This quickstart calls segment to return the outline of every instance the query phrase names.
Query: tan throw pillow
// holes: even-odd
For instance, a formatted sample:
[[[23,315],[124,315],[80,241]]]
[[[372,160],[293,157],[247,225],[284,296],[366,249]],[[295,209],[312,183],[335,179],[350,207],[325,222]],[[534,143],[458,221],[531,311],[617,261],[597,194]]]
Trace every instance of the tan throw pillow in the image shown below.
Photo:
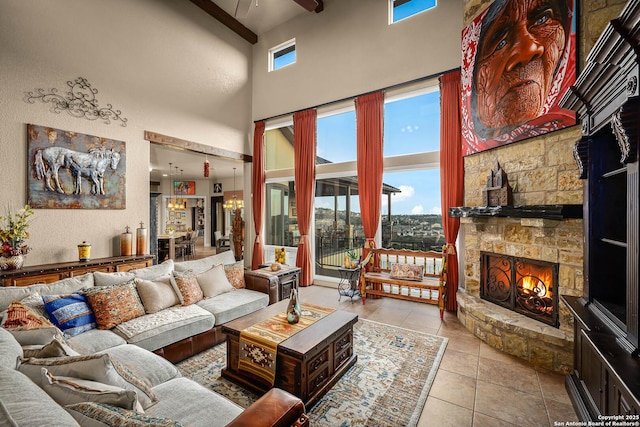
[[[224,269],[226,277],[234,288],[238,289],[245,288],[244,271],[244,266],[243,261],[239,261],[232,264],[228,264],[224,265]]]
[[[87,300],[92,309],[99,329],[111,329],[121,323],[144,315],[145,311],[135,286],[133,280],[124,284],[113,286],[95,287],[84,291]]]
[[[181,303],[173,288],[171,281],[171,276],[167,275],[153,280],[136,279],[135,282],[138,293],[145,309],[145,312],[149,314],[157,312],[166,308],[178,305]]]
[[[205,297],[210,298],[231,291],[235,290],[227,278],[222,263],[201,273],[196,276],[197,281]]]
[[[42,346],[23,346],[24,357],[29,358],[33,357],[38,358],[47,358],[67,356],[79,356],[79,354],[60,339],[55,337],[51,342]]]
[[[108,354],[93,354],[95,355],[64,357],[43,359],[31,358],[23,360],[18,369],[38,385],[41,380],[41,368],[46,368],[52,375],[79,378],[93,381],[135,391],[142,406],[145,409],[156,403],[157,398],[148,381],[140,375],[136,375],[131,368],[115,360]]]
[[[41,368],[41,380],[39,384],[44,391],[60,405],[64,406],[84,402],[94,402],[111,405],[126,409],[130,409],[142,410],[142,406],[138,402],[136,391],[128,390],[115,386],[94,381],[72,377],[60,376],[55,376],[49,372],[46,368]]]
[[[174,270],[174,280],[177,288],[182,298],[182,305],[185,306],[193,304],[203,299],[204,297],[203,292],[195,276],[191,272],[179,273]]]

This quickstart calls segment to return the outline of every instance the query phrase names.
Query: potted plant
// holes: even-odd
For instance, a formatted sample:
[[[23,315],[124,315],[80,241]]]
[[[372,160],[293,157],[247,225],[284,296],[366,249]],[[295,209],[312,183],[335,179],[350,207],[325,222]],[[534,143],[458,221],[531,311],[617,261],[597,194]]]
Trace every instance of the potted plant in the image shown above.
[[[0,240],[1,246],[0,269],[4,270],[21,268],[24,261],[24,257],[31,249],[25,242],[29,235],[28,231],[29,223],[29,218],[35,213],[29,205],[25,205],[26,206],[14,214],[9,211],[4,216],[0,216]]]
[[[356,252],[352,249],[349,249],[345,251],[346,256],[345,257],[345,263],[344,267],[347,268],[355,268],[357,265],[359,261],[359,257]]]

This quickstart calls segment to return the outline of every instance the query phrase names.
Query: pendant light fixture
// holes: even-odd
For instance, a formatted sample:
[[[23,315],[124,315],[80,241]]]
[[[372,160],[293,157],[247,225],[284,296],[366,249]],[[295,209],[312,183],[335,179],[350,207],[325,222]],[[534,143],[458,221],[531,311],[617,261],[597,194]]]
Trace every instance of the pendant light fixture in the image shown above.
[[[175,209],[179,209],[180,207],[179,201],[177,195],[178,197],[175,181],[176,177],[177,179],[178,171],[178,166],[175,166],[175,176],[173,184],[172,182],[173,194],[175,198],[174,203],[174,207]]]
[[[205,154],[204,169],[204,177],[207,178],[210,176],[210,165],[207,157]]]
[[[169,195],[169,199],[167,207],[168,209],[173,210],[174,206],[173,207],[173,202],[172,198],[171,189],[173,185],[172,178],[171,180],[172,168],[172,164],[170,161],[169,166],[169,184],[170,188]]]
[[[236,185],[236,177],[235,173],[237,168],[233,168],[234,174],[234,189],[232,199],[227,199],[229,200],[224,201],[223,206],[224,209],[230,209],[235,211],[239,209],[243,209],[243,200],[237,198]]]

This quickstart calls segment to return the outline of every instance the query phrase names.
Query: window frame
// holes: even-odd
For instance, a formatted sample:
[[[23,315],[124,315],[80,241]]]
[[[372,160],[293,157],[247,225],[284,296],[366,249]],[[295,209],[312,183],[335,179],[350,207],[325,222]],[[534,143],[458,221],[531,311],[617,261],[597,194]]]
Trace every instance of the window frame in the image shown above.
[[[398,7],[393,4],[397,1],[403,1],[399,6],[410,2],[415,0],[388,0],[388,24],[391,25],[400,22],[404,21],[415,16],[423,13],[435,8],[438,4],[438,0],[434,0],[434,6],[423,9],[405,17],[394,21],[395,15],[394,17],[395,7]]]
[[[297,61],[297,53],[296,40],[297,39],[293,38],[269,49],[268,52],[268,72],[276,71],[291,65],[295,64]],[[293,48],[291,51],[296,53],[293,62],[281,66],[276,68],[276,59],[281,56],[291,52],[285,52],[280,55],[277,54],[290,49]]]

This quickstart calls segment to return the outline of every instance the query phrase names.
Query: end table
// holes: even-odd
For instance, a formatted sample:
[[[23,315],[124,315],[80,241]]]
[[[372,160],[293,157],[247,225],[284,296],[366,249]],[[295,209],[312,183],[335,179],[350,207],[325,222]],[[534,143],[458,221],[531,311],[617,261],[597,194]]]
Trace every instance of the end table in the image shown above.
[[[352,303],[354,297],[359,297],[360,293],[358,284],[360,275],[361,268],[360,264],[354,268],[339,267],[340,281],[338,285],[339,297],[339,302],[342,296],[346,296],[350,298]]]
[[[298,288],[299,282],[299,277],[301,270],[299,267],[295,266],[281,265],[281,269],[277,271],[272,271],[269,265],[263,267],[263,263],[258,270],[252,270],[250,274],[256,274],[268,276],[276,276],[278,279],[278,301],[281,301],[286,298],[289,298],[290,292],[292,288]]]

